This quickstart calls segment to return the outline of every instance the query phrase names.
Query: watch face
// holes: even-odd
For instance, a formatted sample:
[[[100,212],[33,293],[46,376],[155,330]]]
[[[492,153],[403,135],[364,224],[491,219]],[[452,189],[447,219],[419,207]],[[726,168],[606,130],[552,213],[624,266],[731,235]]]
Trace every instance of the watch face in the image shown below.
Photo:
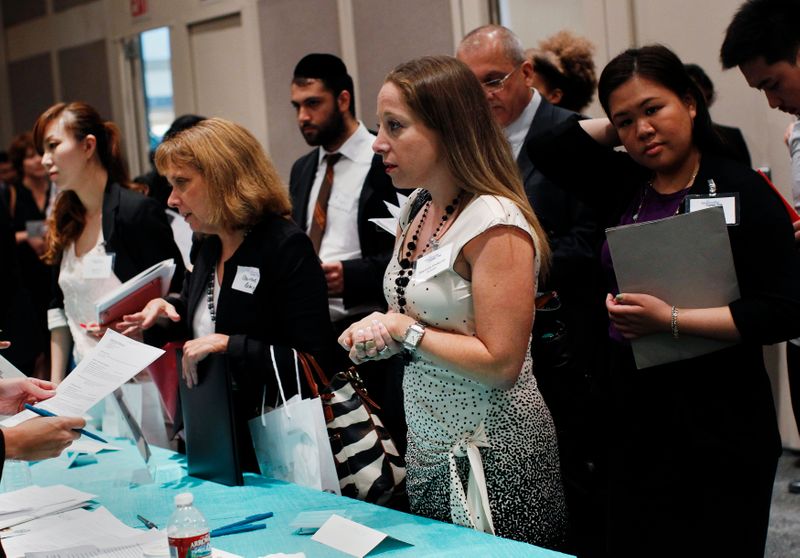
[[[406,332],[405,338],[403,343],[406,348],[412,350],[416,348],[419,344],[424,334],[424,328],[417,324],[413,324],[415,325],[410,326]]]

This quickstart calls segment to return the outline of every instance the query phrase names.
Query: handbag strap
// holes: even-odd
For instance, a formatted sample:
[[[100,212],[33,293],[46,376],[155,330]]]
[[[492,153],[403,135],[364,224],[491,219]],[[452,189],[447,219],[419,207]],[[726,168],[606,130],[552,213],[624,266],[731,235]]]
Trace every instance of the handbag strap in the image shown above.
[[[320,395],[319,384],[315,378],[314,378],[308,358],[314,358],[306,353],[301,352],[297,354],[299,361],[311,393],[312,398],[319,397]]]

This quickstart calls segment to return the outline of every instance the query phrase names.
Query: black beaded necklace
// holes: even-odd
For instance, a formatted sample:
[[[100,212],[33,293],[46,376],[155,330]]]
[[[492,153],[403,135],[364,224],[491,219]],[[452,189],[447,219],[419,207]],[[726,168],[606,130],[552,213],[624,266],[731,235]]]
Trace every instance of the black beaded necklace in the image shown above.
[[[400,260],[399,264],[401,268],[398,272],[398,276],[395,280],[395,288],[398,308],[400,313],[405,313],[405,307],[407,303],[405,296],[405,290],[413,274],[413,263],[410,258],[417,247],[421,230],[427,217],[431,203],[431,199],[429,197],[423,208],[423,212],[416,228],[413,234],[406,244],[404,257]],[[431,247],[438,248],[439,233],[452,214],[456,211],[461,197],[461,192],[457,197],[453,199],[450,205],[446,206],[444,212],[438,225],[426,244],[418,256],[417,259],[427,253]]]
[[[216,311],[214,303],[214,291],[215,285],[216,265],[212,270],[207,286],[206,292],[207,298],[207,303],[212,323],[216,323]],[[243,237],[242,242],[246,239],[252,228],[248,227],[243,232]]]
[[[214,299],[215,277],[216,273],[215,269],[212,269],[209,280],[207,286],[207,303],[212,323],[216,323],[216,312],[214,303]]]

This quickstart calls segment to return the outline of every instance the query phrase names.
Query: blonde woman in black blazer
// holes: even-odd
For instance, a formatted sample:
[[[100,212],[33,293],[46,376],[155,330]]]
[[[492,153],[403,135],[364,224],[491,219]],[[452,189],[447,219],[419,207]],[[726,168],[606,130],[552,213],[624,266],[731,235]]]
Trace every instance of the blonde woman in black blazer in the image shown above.
[[[240,125],[214,117],[176,135],[161,144],[156,153],[156,166],[173,187],[168,203],[181,213],[198,237],[192,251],[193,270],[186,279],[180,296],[151,300],[141,312],[125,317],[119,328],[127,335],[149,329],[158,322],[169,327],[158,327],[146,332],[146,341],[160,343],[169,339],[190,339],[183,344],[182,371],[189,388],[197,383],[197,364],[211,353],[226,353],[236,385],[239,425],[246,431],[246,422],[260,405],[265,384],[268,398],[275,397],[275,379],[269,351],[272,345],[280,361],[290,357],[292,348],[310,353],[325,362],[330,325],[324,274],[308,237],[292,220],[288,192],[256,139]],[[285,367],[291,377],[283,384],[288,396],[295,391],[294,367]]]

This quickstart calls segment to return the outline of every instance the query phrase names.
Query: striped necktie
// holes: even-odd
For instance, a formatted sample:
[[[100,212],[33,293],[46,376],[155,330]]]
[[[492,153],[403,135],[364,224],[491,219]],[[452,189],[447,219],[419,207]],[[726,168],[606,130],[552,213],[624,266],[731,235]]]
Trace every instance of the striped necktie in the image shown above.
[[[325,173],[315,206],[310,228],[308,233],[317,254],[319,251],[326,226],[328,204],[333,184],[334,166],[341,157],[340,153],[327,154],[324,158],[327,163]]]

